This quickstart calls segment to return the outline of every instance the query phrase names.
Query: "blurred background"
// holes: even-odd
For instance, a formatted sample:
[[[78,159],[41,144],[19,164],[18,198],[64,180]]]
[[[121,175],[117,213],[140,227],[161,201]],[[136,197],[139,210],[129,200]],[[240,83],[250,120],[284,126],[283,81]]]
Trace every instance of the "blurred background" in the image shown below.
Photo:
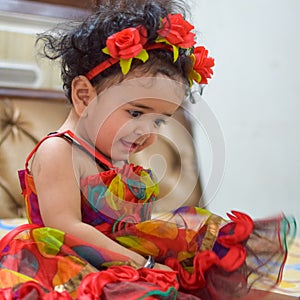
[[[222,1],[218,0],[193,0],[188,2],[192,8],[192,19],[199,34],[198,43],[203,44],[209,49],[211,56],[215,57],[215,75],[204,91],[203,98],[218,121],[222,131],[225,144],[225,168],[221,183],[215,194],[211,191],[205,197],[210,209],[224,215],[226,211],[233,209],[245,211],[258,218],[283,212],[296,216],[300,222],[300,123],[299,119],[300,107],[299,87],[300,79],[300,4],[299,0],[262,0],[245,1],[235,0]],[[207,136],[201,125],[201,103],[192,107],[194,115],[199,118],[195,128],[199,158],[202,182],[206,185],[209,181],[212,174],[213,161],[219,158],[212,155],[212,143],[214,131],[210,132],[211,136]]]
[[[298,91],[300,84],[300,40],[300,2],[296,0],[255,0],[251,1],[231,0],[191,0],[187,2],[191,7],[191,21],[195,26],[198,37],[197,44],[206,46],[215,60],[214,76],[197,103],[189,106],[188,114],[192,122],[204,202],[211,210],[224,216],[226,212],[233,209],[248,212],[252,217],[259,218],[283,212],[295,215],[300,222],[300,124],[299,120],[300,102]],[[59,70],[49,62],[44,62],[36,59],[34,49],[36,33],[41,32],[68,18],[79,18],[86,15],[86,10],[93,1],[67,1],[52,0],[45,1],[1,0],[0,7],[0,85],[2,89],[11,87],[60,90]]]

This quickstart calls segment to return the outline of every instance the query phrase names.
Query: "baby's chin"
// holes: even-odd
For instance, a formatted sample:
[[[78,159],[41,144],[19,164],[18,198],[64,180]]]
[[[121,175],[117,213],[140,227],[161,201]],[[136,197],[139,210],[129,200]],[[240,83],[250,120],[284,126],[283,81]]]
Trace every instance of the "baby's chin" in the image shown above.
[[[150,146],[151,145],[147,145],[143,144],[143,145],[138,146],[131,151],[131,154],[135,154],[140,152]]]
[[[136,153],[140,152],[145,149],[147,148],[156,142],[157,138],[156,134],[155,136],[154,134],[152,137],[147,140],[142,144],[137,146],[133,151],[132,153]]]

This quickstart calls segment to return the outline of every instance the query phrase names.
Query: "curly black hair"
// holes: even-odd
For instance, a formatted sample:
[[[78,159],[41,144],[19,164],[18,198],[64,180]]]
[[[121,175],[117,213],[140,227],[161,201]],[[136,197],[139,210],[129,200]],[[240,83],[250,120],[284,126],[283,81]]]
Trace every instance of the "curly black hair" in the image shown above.
[[[148,37],[148,44],[154,43],[157,36],[157,31],[160,27],[161,23],[161,19],[170,14],[181,13],[185,18],[188,11],[187,6],[180,0],[100,0],[91,15],[81,22],[71,22],[39,35],[38,36],[36,43],[42,42],[42,55],[52,60],[61,59],[61,73],[65,94],[71,103],[71,84],[73,79],[78,76],[85,74],[100,63],[111,57],[101,51],[106,45],[106,39],[113,34],[127,28],[142,25],[146,28]],[[190,71],[192,63],[190,57],[183,52],[174,64],[173,59],[173,54],[171,51],[159,49],[149,51],[149,58],[145,64],[135,58],[132,63],[131,70],[135,69],[139,67],[143,73],[150,72],[153,76],[160,72],[174,79],[182,78],[188,84],[188,74]],[[119,64],[115,64],[104,71],[91,80],[93,86],[101,86],[101,83],[110,76],[115,76],[121,73]]]

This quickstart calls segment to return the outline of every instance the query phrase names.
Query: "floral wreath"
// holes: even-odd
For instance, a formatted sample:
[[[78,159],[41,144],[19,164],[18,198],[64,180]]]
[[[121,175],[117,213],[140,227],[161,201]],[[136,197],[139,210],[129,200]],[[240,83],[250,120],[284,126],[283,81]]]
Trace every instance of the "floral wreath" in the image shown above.
[[[184,49],[186,54],[192,59],[193,68],[188,77],[191,86],[194,81],[200,84],[207,84],[213,73],[214,59],[208,56],[208,51],[202,46],[194,47],[195,43],[195,34],[191,32],[195,27],[185,20],[181,14],[168,14],[168,16],[162,19],[161,27],[157,32],[158,35],[154,44],[147,44],[147,31],[145,27],[141,25],[137,27],[126,28],[108,37],[106,41],[106,47],[102,49],[102,52],[110,56],[110,58],[101,63],[88,72],[85,76],[90,80],[92,79],[111,66],[119,62],[123,74],[125,75],[129,72],[133,58],[138,59],[145,63],[149,57],[147,50],[160,49],[165,49],[173,52],[174,62],[176,62],[179,56],[179,49]]]

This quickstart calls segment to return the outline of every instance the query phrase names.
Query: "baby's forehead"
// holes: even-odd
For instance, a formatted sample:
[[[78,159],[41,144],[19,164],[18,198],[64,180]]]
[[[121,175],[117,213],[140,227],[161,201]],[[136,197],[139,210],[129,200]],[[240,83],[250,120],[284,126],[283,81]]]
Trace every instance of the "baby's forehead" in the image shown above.
[[[162,114],[168,117],[171,117],[180,105],[174,101],[173,102],[164,100],[159,98],[145,98],[143,99],[136,99],[138,100],[128,102],[121,107],[123,107],[127,108],[127,109],[140,111],[144,113],[153,113],[158,114],[156,113]]]
[[[143,99],[157,99],[176,104],[180,105],[185,95],[186,89],[186,85],[178,81],[169,78],[165,76],[157,76],[153,77],[144,77],[129,79],[125,80],[106,89],[101,93],[99,95],[100,98],[107,97],[113,99],[121,104],[124,104]]]

